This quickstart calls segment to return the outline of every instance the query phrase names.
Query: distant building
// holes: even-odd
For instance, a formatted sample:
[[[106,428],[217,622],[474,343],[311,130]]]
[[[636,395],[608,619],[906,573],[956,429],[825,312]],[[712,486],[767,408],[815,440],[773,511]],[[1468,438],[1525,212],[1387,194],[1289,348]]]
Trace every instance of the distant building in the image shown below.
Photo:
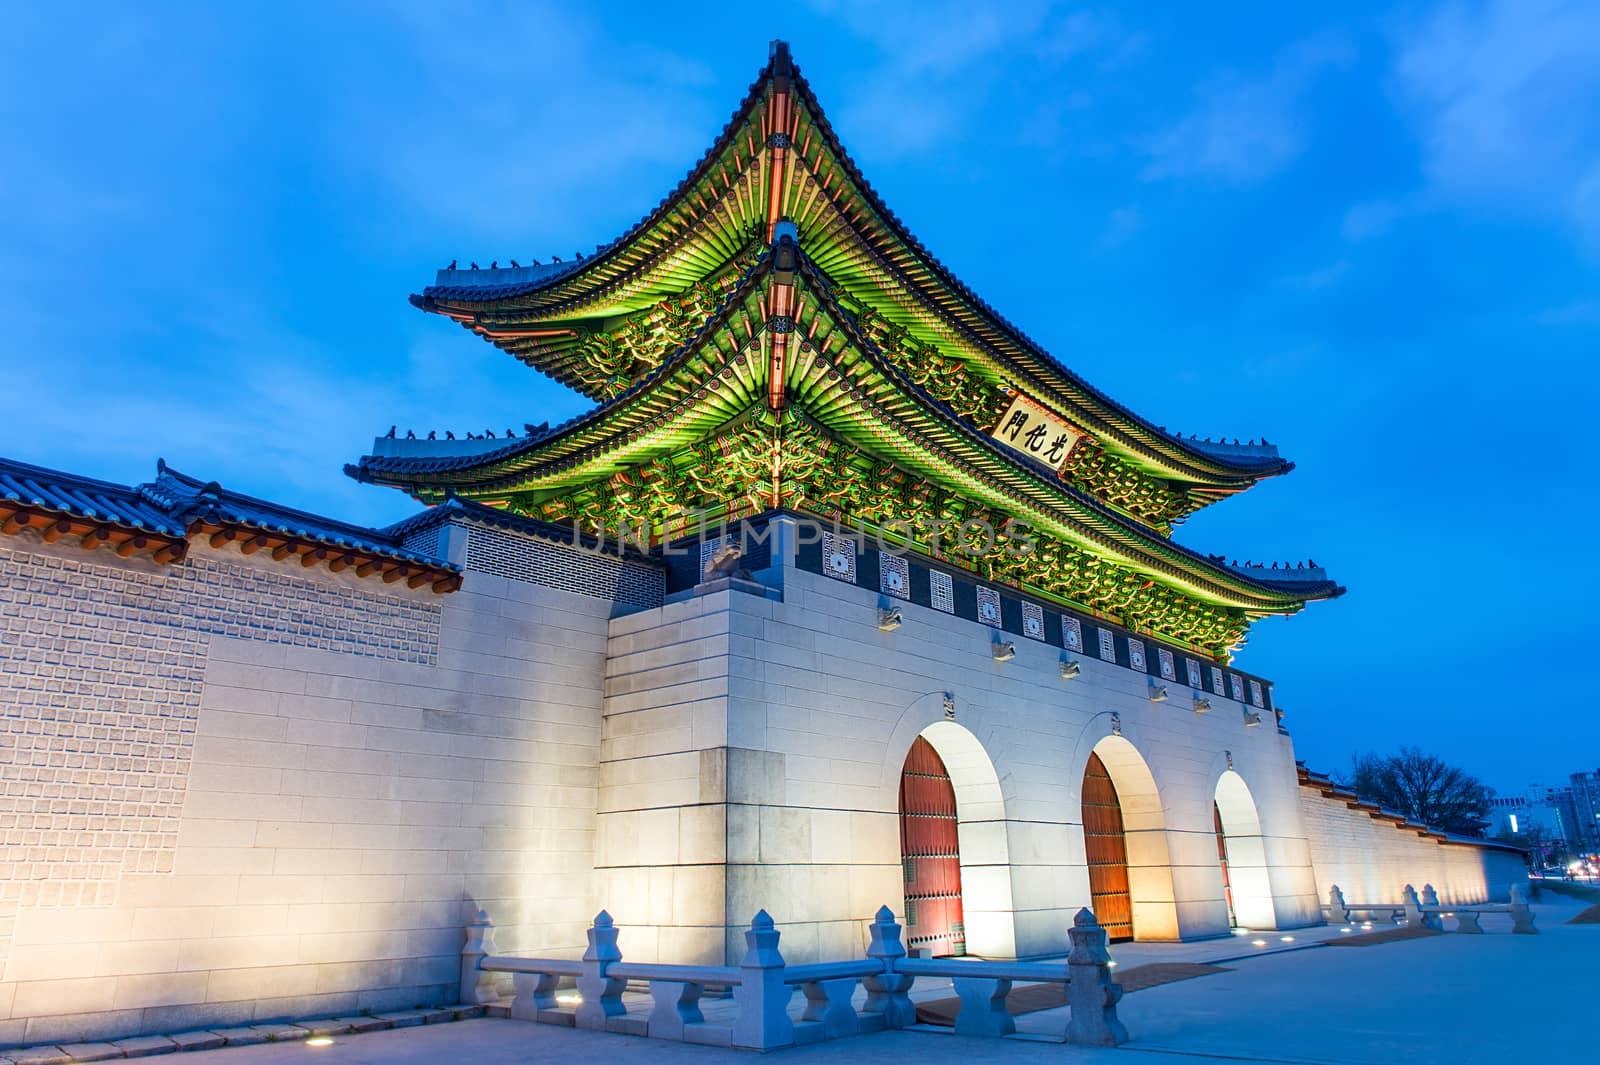
[[[1502,838],[1514,838],[1519,844],[1527,846],[1541,865],[1561,862],[1570,851],[1577,846],[1571,789],[1565,786],[1534,785],[1521,795],[1496,796],[1490,803],[1488,836]]]
[[[1600,847],[1600,770],[1572,774],[1570,778],[1570,799],[1573,821],[1573,834],[1568,837],[1571,841],[1588,849]]]

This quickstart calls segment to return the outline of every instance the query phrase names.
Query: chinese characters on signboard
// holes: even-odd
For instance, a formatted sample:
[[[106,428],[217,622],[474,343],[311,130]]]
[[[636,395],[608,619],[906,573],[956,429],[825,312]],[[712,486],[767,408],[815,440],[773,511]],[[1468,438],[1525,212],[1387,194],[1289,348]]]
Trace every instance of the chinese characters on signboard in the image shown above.
[[[1015,396],[991,434],[992,438],[1012,449],[1029,456],[1059,472],[1082,434],[1035,402],[1019,394]]]

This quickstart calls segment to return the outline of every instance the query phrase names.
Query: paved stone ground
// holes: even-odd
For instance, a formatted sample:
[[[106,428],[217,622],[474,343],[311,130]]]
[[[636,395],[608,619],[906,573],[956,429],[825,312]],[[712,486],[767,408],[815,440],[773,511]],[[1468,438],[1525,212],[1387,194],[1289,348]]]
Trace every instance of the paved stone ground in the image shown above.
[[[1486,936],[1446,935],[1350,950],[1306,949],[1265,951],[1230,963],[1233,971],[1141,991],[1125,998],[1120,1011],[1137,1041],[1119,1050],[1087,1050],[1043,1042],[973,1040],[934,1030],[885,1033],[777,1052],[779,1062],[940,1063],[1065,1061],[1146,1065],[1239,1061],[1333,1065],[1486,1065],[1537,1060],[1586,1060],[1591,1053],[1583,1027],[1596,990],[1595,965],[1600,959],[1600,926],[1566,924],[1586,903],[1548,895],[1536,908],[1541,936],[1513,936],[1485,919]],[[270,1044],[188,1053],[182,1065],[430,1065],[458,1059],[478,1065],[523,1065],[530,1060],[562,1065],[596,1062],[647,1065],[696,1062],[731,1065],[759,1060],[747,1053],[508,1021],[487,1019],[342,1037],[331,1047]],[[1024,1032],[1059,1034],[1065,1025],[1065,1009],[1019,1017]],[[1139,961],[1204,960],[1199,945],[1182,945],[1163,960],[1141,949]]]

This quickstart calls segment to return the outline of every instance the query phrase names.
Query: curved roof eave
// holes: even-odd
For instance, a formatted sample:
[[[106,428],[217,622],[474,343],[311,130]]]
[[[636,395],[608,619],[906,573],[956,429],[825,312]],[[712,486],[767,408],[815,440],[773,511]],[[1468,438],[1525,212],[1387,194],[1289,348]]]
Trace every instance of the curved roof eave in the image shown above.
[[[1114,428],[1137,438],[1158,454],[1164,451],[1174,460],[1211,468],[1240,479],[1239,489],[1259,480],[1288,473],[1294,464],[1277,456],[1229,454],[1220,447],[1189,440],[1154,425],[1071,370],[986,302],[935,257],[889,208],[847,152],[798,65],[792,65],[793,87],[807,106],[828,147],[872,209],[887,225],[891,235],[909,249],[923,268],[1013,343],[1035,373],[1058,378],[1100,407]],[[775,60],[769,60],[709,150],[658,205],[595,256],[565,264],[563,268],[520,283],[492,285],[434,285],[411,297],[412,304],[426,311],[449,314],[456,309],[441,305],[441,300],[462,304],[487,303],[528,295],[600,269],[677,206],[725,151],[762,97],[774,72]]]
[[[462,473],[524,455],[532,461],[519,469],[475,482],[465,478],[451,483],[428,477],[427,491],[449,493],[463,489],[494,494],[520,491],[540,462],[530,453],[544,450],[586,428],[597,427],[652,386],[691,362],[714,329],[723,325],[765,273],[765,257],[719,310],[675,355],[619,396],[541,437],[520,439],[504,448],[482,455],[427,459],[367,456],[359,467],[345,467],[354,478],[421,491],[416,474]],[[1290,582],[1265,583],[1221,567],[1203,555],[1166,538],[1157,541],[1147,529],[1066,483],[1050,482],[1050,490],[1062,498],[1054,505],[1035,499],[1032,506],[1067,506],[1060,521],[1083,523],[1086,530],[1099,528],[1098,537],[1111,537],[1101,548],[1122,556],[1122,564],[1140,567],[1183,565],[1192,575],[1165,574],[1165,578],[1192,581],[1245,590],[1277,601],[1234,605],[1242,609],[1278,613],[1343,590],[1332,583],[1301,585]],[[972,447],[1010,469],[1018,480],[1046,483],[1033,463],[972,429],[912,381],[867,338],[862,335],[832,297],[825,276],[817,287],[831,314],[853,343],[902,394],[936,414]],[[604,442],[596,440],[571,455],[552,457],[551,462],[566,462],[605,451]],[[680,398],[659,416],[688,402]],[[1130,540],[1148,545],[1142,551]],[[1071,510],[1084,512],[1074,519]],[[1227,598],[1211,591],[1210,597]],[[1160,558],[1169,552],[1175,559]]]

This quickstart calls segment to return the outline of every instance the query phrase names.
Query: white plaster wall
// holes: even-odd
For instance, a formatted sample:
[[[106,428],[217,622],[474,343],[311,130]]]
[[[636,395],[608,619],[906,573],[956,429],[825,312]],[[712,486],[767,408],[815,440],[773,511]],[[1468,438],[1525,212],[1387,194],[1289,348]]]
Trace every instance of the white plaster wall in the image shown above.
[[[46,808],[7,806],[9,818],[22,817],[25,848],[6,852],[10,940],[0,981],[0,1045],[75,1040],[280,1018],[455,1001],[463,923],[477,905],[490,910],[503,948],[546,954],[578,950],[593,908],[592,860],[602,678],[609,602],[497,577],[469,573],[463,591],[444,597],[196,546],[194,562],[218,580],[180,593],[169,574],[141,564],[24,543],[9,556],[35,573],[49,559],[65,563],[28,589],[31,622],[17,634],[31,650],[9,660],[0,682],[7,719],[76,731],[55,748],[34,747],[67,806],[106,793],[107,779],[154,772],[175,794],[170,816],[153,816],[133,801],[99,819],[129,824],[124,866],[73,864],[75,839],[32,830]],[[126,643],[101,664],[106,674],[86,691],[76,690],[81,631],[49,626],[80,621],[95,611],[115,611]],[[252,575],[271,577],[296,606],[280,616],[260,605],[232,611],[233,592]],[[134,644],[193,638],[199,649],[198,679]],[[335,639],[313,639],[333,602],[355,602],[358,614]],[[394,612],[424,626],[422,654],[404,634],[379,628]],[[170,709],[181,744],[141,742],[138,731],[164,727]],[[194,633],[182,625],[209,608],[232,627]],[[23,884],[14,853],[38,858]],[[40,710],[41,695],[60,702],[66,689],[73,703]]]
[[[1517,853],[1465,843],[1444,843],[1388,821],[1372,819],[1365,811],[1349,809],[1346,800],[1326,797],[1313,787],[1300,787],[1299,802],[1310,845],[1319,899],[1326,901],[1330,887],[1339,885],[1348,903],[1398,904],[1407,883],[1420,890],[1431,882],[1444,904],[1467,904],[1506,900],[1511,884],[1526,881],[1526,865]]]

